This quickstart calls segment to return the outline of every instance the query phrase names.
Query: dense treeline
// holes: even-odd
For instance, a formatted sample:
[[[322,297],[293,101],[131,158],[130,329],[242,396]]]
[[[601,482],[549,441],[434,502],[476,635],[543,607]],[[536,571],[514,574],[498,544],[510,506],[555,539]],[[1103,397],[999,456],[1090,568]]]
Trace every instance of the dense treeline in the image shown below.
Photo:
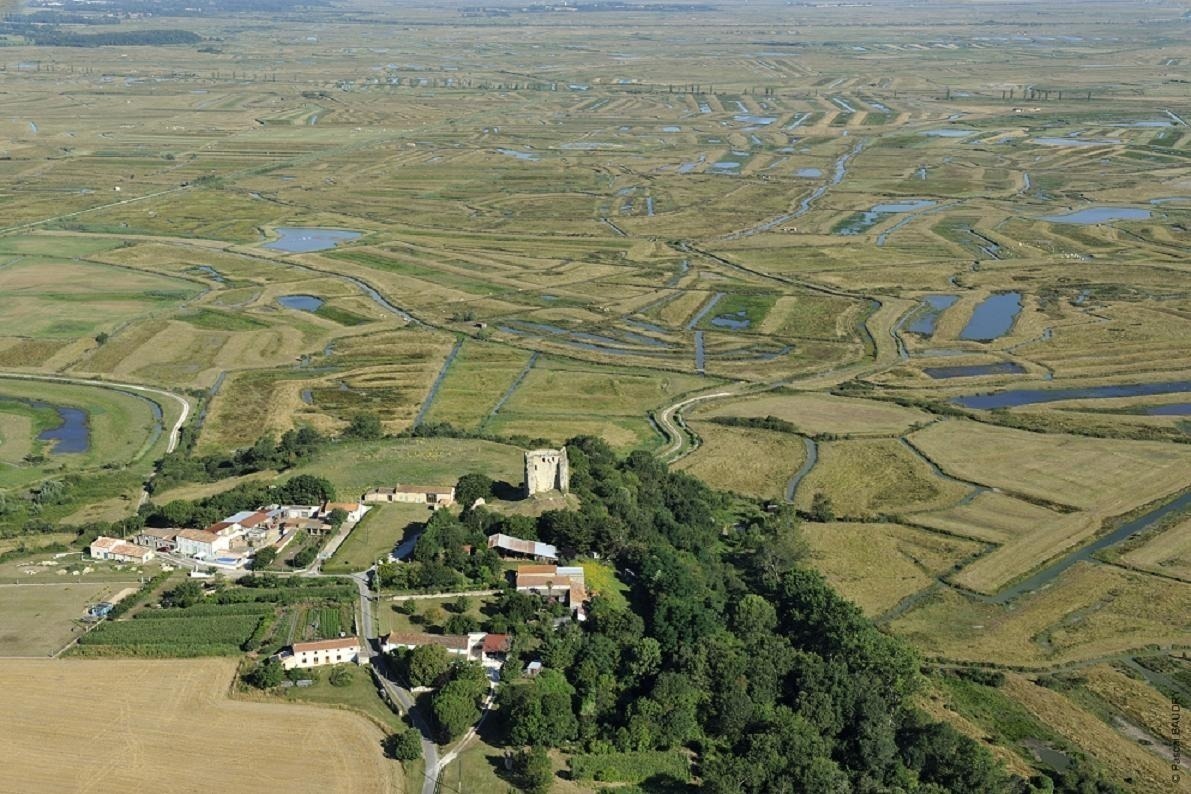
[[[803,551],[794,516],[787,510],[754,515],[725,535],[729,516],[727,498],[641,452],[620,461],[602,441],[582,437],[568,442],[572,487],[582,506],[578,511],[545,513],[536,523],[536,534],[573,556],[597,553],[612,559],[631,588],[630,610],[595,597],[586,622],[541,632],[540,658],[547,669],[540,677],[506,684],[499,695],[510,741],[521,745],[560,746],[594,753],[693,750],[698,753],[704,790],[723,794],[828,791],[981,792],[1029,790],[1029,783],[1012,781],[981,746],[944,724],[931,722],[911,704],[920,680],[917,658],[907,645],[878,631],[855,606],[835,594],[820,575],[798,564]]]
[[[266,504],[319,505],[336,498],[334,485],[324,478],[308,475],[297,475],[280,484],[245,483],[221,493],[197,500],[175,500],[161,506],[150,502],[141,507],[138,516],[142,525],[154,527],[181,527],[202,528],[238,511],[254,509]]]
[[[183,438],[177,450],[163,457],[159,464],[155,487],[159,489],[183,482],[214,482],[224,479],[271,469],[282,471],[311,460],[329,439],[312,428],[303,427],[287,431],[277,441],[271,436],[264,436],[251,446],[228,454],[191,455],[193,438],[190,434]]]
[[[38,46],[75,47],[91,48],[105,46],[155,46],[184,44],[191,45],[202,42],[204,38],[190,31],[174,29],[111,31],[91,33],[76,32],[51,26],[9,23],[0,24],[0,33],[23,37]]]

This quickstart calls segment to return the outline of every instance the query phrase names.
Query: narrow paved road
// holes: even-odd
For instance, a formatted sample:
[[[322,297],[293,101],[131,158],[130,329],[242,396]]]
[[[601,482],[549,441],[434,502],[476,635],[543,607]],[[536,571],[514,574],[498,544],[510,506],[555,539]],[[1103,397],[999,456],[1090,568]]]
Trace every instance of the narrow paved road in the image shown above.
[[[375,597],[368,584],[368,571],[350,575],[359,592],[360,618],[359,630],[364,640],[365,652],[371,665],[377,674],[377,679],[385,690],[392,702],[398,705],[421,735],[422,750],[425,767],[422,794],[435,794],[441,766],[438,753],[438,746],[433,740],[430,728],[417,709],[414,695],[395,681],[384,654],[380,652],[380,639],[373,620],[372,603]]]

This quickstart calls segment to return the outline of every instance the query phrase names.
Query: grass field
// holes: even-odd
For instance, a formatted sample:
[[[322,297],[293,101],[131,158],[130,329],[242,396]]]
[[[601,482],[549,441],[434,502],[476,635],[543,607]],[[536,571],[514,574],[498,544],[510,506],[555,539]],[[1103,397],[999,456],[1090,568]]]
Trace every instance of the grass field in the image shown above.
[[[425,504],[409,504],[393,503],[374,505],[367,515],[351,532],[332,557],[322,564],[322,570],[328,573],[344,573],[365,570],[378,559],[387,556],[401,540],[410,524],[422,524],[430,517],[430,511]]]
[[[392,486],[398,483],[422,485],[453,485],[465,473],[481,473],[516,486],[522,482],[523,451],[514,447],[487,441],[441,438],[422,438],[343,443],[335,446],[319,456],[316,461],[293,470],[291,474],[307,473],[327,477],[335,486],[341,497],[354,498],[375,486]]]
[[[821,492],[831,498],[836,514],[845,517],[856,517],[889,514],[940,507],[959,501],[969,490],[964,485],[936,476],[928,465],[895,439],[828,441],[819,445],[818,462],[798,487],[796,503],[801,509],[809,508],[815,493]]]
[[[1010,608],[985,603],[947,588],[931,595],[889,625],[893,631],[913,641],[928,655],[967,661],[995,660],[1008,664],[1041,666],[1124,653],[1151,645],[1182,644],[1191,630],[1183,605],[1189,596],[1188,585],[1090,563],[1080,563],[1063,573],[1057,581],[1044,590],[1022,598]]]
[[[698,416],[776,417],[794,424],[801,432],[811,435],[826,433],[838,435],[891,435],[903,433],[916,424],[925,424],[931,421],[930,415],[920,411],[887,403],[807,392],[809,393],[767,394],[736,401],[719,401],[696,412]]]
[[[932,584],[937,577],[949,573],[968,558],[980,552],[982,544],[927,532],[916,528],[887,523],[876,524],[822,523],[805,522],[800,531],[810,546],[812,564],[825,575],[834,588],[871,616],[879,615],[897,605],[900,601]]]
[[[8,463],[17,464],[24,456],[10,461],[7,456],[38,451],[45,459],[39,463],[0,466],[0,487],[10,487],[37,479],[52,471],[88,469],[106,464],[138,464],[141,471],[147,471],[151,454],[162,452],[166,441],[162,422],[155,418],[153,403],[146,399],[113,389],[58,383],[0,378],[0,432],[7,436],[0,448],[12,444],[13,452],[0,452]],[[61,425],[62,421],[53,409],[31,410],[24,401],[38,401],[53,406],[79,409],[85,412],[87,448],[83,452],[57,454],[53,443],[36,440],[35,433]],[[177,403],[163,400],[166,417],[171,421],[177,414]]]
[[[71,640],[82,633],[82,619],[88,606],[103,600],[124,589],[138,586],[136,578],[126,576],[124,582],[97,582],[63,581],[59,576],[56,582],[0,586],[0,646],[5,656],[46,656],[59,650]]]
[[[1132,508],[1177,491],[1186,486],[1186,473],[1191,465],[1191,447],[1153,442],[1109,440],[1057,435],[1045,435],[957,420],[946,420],[910,435],[911,440],[945,471],[956,476],[1060,504],[1100,511],[1108,515],[1121,514]]]
[[[690,422],[691,429],[698,434],[702,442],[694,452],[678,462],[677,468],[701,479],[714,487],[756,497],[773,499],[782,498],[788,482],[805,460],[805,450],[802,438],[792,434],[767,430],[727,427],[710,422]]]
[[[0,683],[8,692],[13,712],[0,729],[0,736],[11,753],[6,776],[23,791],[176,789],[180,781],[195,781],[230,792],[250,792],[277,787],[334,792],[402,792],[399,765],[382,757],[382,731],[354,714],[310,706],[229,700],[227,694],[236,666],[234,661],[209,659],[178,661],[84,660],[54,661],[0,661]],[[235,762],[246,742],[252,746],[284,748],[284,752],[255,754],[251,761]],[[99,753],[80,753],[77,748],[93,745],[101,736],[118,737],[120,742]],[[199,723],[209,732],[202,743],[179,743],[178,739]],[[64,701],[73,704],[69,710],[59,708]]]
[[[1191,582],[1191,520],[1186,520],[1160,532],[1159,534],[1123,556],[1123,562],[1135,567],[1182,579]]]

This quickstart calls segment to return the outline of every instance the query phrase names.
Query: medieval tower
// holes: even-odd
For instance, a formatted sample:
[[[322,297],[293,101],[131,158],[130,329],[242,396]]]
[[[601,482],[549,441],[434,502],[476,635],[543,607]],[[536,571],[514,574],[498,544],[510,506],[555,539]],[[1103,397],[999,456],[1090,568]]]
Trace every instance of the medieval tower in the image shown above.
[[[566,447],[557,450],[549,449],[530,450],[525,453],[525,493],[528,498],[535,494],[555,490],[565,493],[569,491],[569,465]]]

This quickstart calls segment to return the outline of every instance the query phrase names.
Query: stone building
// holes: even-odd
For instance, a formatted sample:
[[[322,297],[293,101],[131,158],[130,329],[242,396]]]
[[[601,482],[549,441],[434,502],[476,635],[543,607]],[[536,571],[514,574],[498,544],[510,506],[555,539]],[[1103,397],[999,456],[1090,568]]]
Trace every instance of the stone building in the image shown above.
[[[557,450],[549,449],[532,450],[525,453],[525,493],[528,498],[534,494],[556,490],[566,494],[569,489],[569,465],[566,447]]]

